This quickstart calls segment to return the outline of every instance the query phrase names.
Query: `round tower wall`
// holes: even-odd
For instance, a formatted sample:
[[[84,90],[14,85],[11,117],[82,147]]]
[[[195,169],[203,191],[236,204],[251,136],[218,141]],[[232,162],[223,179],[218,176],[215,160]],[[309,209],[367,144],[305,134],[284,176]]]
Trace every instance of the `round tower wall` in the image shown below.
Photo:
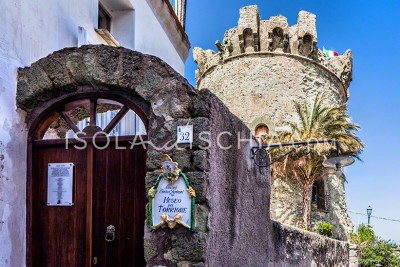
[[[322,95],[326,105],[336,106],[347,102],[347,89],[338,77],[326,68],[305,57],[288,54],[266,53],[246,53],[226,59],[223,63],[210,67],[198,80],[197,89],[207,88],[217,95],[228,107],[232,112],[246,123],[253,132],[258,124],[266,123],[272,132],[276,131],[275,127],[280,125],[285,121],[294,119],[295,113],[293,101],[302,102],[306,99],[314,99],[317,94]]]

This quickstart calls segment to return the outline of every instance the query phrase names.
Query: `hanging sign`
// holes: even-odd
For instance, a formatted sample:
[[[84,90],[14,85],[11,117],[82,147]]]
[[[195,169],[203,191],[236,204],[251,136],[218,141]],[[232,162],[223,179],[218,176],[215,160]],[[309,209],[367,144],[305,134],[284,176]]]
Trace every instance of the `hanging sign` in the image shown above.
[[[157,179],[155,185],[148,191],[149,205],[149,226],[151,230],[167,226],[172,229],[176,227],[177,224],[179,224],[193,231],[194,231],[194,220],[195,190],[191,187],[185,174],[181,172],[178,167],[178,163],[172,161],[168,155],[163,155],[162,172]]]
[[[48,181],[47,204],[49,206],[73,206],[73,173],[74,163],[48,163]]]

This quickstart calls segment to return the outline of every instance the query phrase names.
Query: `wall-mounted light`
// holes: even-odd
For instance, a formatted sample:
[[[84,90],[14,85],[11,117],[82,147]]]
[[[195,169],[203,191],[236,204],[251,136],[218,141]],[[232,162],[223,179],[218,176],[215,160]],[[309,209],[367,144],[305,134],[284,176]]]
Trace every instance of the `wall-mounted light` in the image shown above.
[[[341,177],[343,174],[343,167],[351,165],[355,161],[353,157],[345,156],[340,156],[340,152],[339,143],[337,140],[315,140],[307,142],[296,142],[288,143],[272,144],[256,146],[251,148],[251,159],[253,159],[255,164],[260,168],[264,168],[269,169],[270,166],[276,162],[284,158],[298,149],[302,147],[307,146],[318,144],[330,143],[335,144],[337,157],[329,158],[323,162],[323,166],[334,171],[336,176]],[[280,157],[271,162],[269,160],[268,154],[266,150],[268,148],[286,147],[288,146],[294,146],[294,148]]]
[[[351,157],[345,156],[339,156],[335,157],[329,158],[322,163],[324,167],[335,171],[335,175],[340,178],[343,174],[343,167],[349,166],[350,165],[354,163],[355,159]]]

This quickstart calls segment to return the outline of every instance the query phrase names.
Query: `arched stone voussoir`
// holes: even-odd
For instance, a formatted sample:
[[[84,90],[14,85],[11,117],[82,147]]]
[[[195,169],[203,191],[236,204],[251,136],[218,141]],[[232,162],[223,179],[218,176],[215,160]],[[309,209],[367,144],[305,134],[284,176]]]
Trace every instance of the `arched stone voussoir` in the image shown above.
[[[194,89],[185,79],[162,60],[154,56],[144,54],[124,48],[119,48],[102,45],[88,45],[77,48],[68,48],[57,51],[25,68],[21,68],[18,72],[17,101],[18,107],[26,111],[31,111],[43,103],[66,94],[77,91],[78,87],[84,85],[90,85],[94,87],[107,88],[128,92],[140,96],[146,101],[154,105],[155,114],[174,117],[185,117],[187,113],[186,109],[191,95],[195,94]],[[160,102],[157,96],[165,96],[169,100]]]

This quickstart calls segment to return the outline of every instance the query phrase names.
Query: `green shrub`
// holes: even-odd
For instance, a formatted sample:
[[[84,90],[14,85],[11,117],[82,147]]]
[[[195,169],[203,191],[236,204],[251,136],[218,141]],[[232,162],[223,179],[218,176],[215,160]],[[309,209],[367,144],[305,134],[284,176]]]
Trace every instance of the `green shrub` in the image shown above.
[[[380,266],[391,267],[396,267],[400,266],[400,257],[396,256],[394,251],[398,246],[392,241],[388,241],[380,239],[372,241],[367,241],[361,245],[361,254],[359,259],[359,263],[361,267],[375,267],[377,263],[382,265]]]
[[[317,222],[315,232],[316,232],[321,235],[329,237],[332,237],[333,234],[332,229],[332,224],[328,222],[324,222],[321,221]]]
[[[350,242],[353,244],[357,244],[361,243],[359,241],[358,235],[354,233],[350,233]]]
[[[360,246],[361,252],[359,256],[359,263],[361,267],[374,267],[378,264],[385,267],[400,267],[400,257],[394,252],[397,246],[393,241],[389,240],[384,240],[376,237],[373,230],[371,226],[361,224],[357,230],[357,234],[352,234],[350,235],[352,242]]]
[[[364,242],[371,241],[371,242],[375,240],[376,239],[375,234],[371,226],[363,224],[360,224],[357,230],[359,242],[360,244]]]

